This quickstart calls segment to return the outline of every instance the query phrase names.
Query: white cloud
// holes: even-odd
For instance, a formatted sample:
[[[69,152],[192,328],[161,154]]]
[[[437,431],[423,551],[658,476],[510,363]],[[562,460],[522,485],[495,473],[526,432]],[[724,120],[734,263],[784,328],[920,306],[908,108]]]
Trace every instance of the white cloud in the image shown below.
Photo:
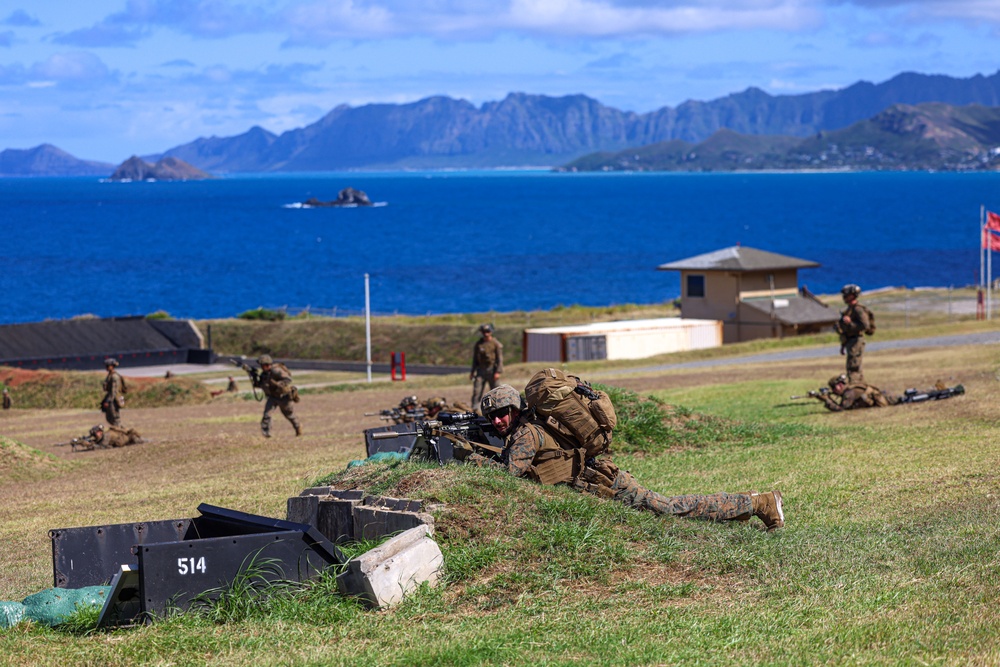
[[[30,76],[32,81],[50,81],[75,84],[91,84],[111,80],[116,77],[103,62],[100,58],[88,52],[55,53],[45,61],[34,64],[30,69]]]

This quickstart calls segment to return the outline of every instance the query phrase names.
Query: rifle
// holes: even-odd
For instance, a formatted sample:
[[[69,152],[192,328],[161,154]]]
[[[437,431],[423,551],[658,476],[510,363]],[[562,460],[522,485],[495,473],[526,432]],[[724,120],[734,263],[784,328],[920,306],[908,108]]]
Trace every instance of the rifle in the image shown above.
[[[965,393],[964,386],[960,384],[953,387],[949,388],[920,391],[914,388],[906,389],[900,399],[900,403],[913,403],[922,402],[930,400],[941,400],[949,398],[956,395],[961,395]]]
[[[246,357],[242,355],[238,358],[229,358],[229,362],[245,371],[248,375],[251,381],[254,398],[258,401],[263,400],[263,392],[259,396],[257,390],[260,385],[260,373],[259,369],[252,367],[246,363]]]
[[[473,450],[485,456],[499,460],[503,449],[503,440],[495,430],[489,420],[474,413],[450,413],[442,412],[433,420],[420,421],[379,429],[370,429],[365,432],[369,456],[382,451],[395,451],[423,457],[443,464],[455,459],[453,446],[457,440],[472,445]],[[405,442],[389,449],[383,448],[378,441],[403,438]]]
[[[795,400],[809,398],[814,398],[820,395],[826,395],[830,393],[830,389],[827,387],[820,387],[818,390],[810,391],[805,395],[796,395],[790,396],[790,400]]]
[[[79,451],[89,451],[97,448],[106,449],[107,445],[101,444],[91,440],[89,436],[72,438],[68,443],[64,442],[55,444],[56,447],[70,446],[73,452]]]
[[[407,422],[422,420],[426,417],[426,412],[424,408],[416,408],[409,410],[398,407],[384,409],[378,412],[367,412],[363,414],[366,416],[373,416],[378,415],[381,420],[390,420],[397,424]]]

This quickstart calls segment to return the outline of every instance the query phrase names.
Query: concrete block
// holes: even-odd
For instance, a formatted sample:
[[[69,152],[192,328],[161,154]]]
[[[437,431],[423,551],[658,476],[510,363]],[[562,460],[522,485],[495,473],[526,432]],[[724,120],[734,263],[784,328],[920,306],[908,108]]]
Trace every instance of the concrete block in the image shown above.
[[[287,500],[287,520],[299,523],[304,523],[315,527],[326,538],[335,543],[344,543],[355,539],[355,531],[354,508],[361,503],[361,499],[353,500],[341,500],[325,495],[304,495],[296,497],[292,497]]]
[[[419,512],[423,511],[423,500],[402,499],[383,496],[365,496],[363,504],[370,506],[378,507],[391,510],[410,512]]]
[[[337,544],[357,540],[354,515],[355,508],[361,503],[361,499],[349,500],[339,500],[331,496],[319,498],[316,528],[328,539]]]
[[[293,522],[307,524],[314,527],[318,527],[318,518],[319,496],[315,495],[302,495],[297,497],[291,497],[287,499],[286,519]]]
[[[345,500],[361,500],[366,496],[365,492],[360,490],[340,490],[327,486],[313,487],[303,490],[299,496],[332,496],[338,499]]]
[[[391,535],[424,525],[428,527],[429,533],[433,534],[434,521],[432,516],[424,513],[395,511],[372,506],[363,506],[359,505],[354,507],[353,513],[354,519],[354,535],[356,540],[367,539],[377,539],[387,535]]]
[[[391,606],[399,602],[405,595],[425,581],[432,586],[437,585],[443,564],[443,557],[437,544],[431,539],[429,527],[422,525],[403,532],[379,546],[350,561],[345,572],[337,577],[339,588],[342,594],[356,596],[363,600],[369,607],[379,609]]]

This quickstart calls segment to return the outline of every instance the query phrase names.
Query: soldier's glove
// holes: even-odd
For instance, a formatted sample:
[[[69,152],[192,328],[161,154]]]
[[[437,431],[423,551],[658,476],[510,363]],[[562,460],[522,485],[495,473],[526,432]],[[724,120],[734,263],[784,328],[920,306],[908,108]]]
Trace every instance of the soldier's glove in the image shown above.
[[[460,461],[464,461],[470,454],[474,453],[474,450],[470,443],[463,440],[455,440],[453,443],[453,454],[455,458]]]
[[[845,346],[842,345],[840,348],[840,355],[844,356],[846,353]]]

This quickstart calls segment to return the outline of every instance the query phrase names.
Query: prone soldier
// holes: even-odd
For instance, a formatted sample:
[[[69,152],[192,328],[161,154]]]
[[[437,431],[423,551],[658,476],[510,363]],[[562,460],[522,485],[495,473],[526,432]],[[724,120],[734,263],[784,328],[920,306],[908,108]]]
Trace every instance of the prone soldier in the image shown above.
[[[874,316],[868,308],[857,302],[862,290],[855,284],[847,284],[841,290],[843,301],[847,306],[835,326],[835,331],[839,334],[841,346],[840,351],[841,355],[846,355],[846,373],[850,382],[863,382],[862,360],[865,344],[865,334],[871,335],[875,330]]]
[[[422,402],[422,406],[428,419],[434,419],[440,412],[457,413],[473,413],[472,407],[458,400],[450,405],[444,397],[431,397]]]
[[[504,440],[500,461],[493,460],[471,449],[455,446],[454,455],[469,464],[499,468],[519,477],[526,477],[544,484],[566,484],[577,490],[612,499],[634,508],[651,511],[657,514],[722,522],[733,520],[745,521],[756,515],[769,531],[785,525],[780,491],[761,493],[723,493],[669,497],[644,488],[628,472],[621,470],[605,455],[588,459],[584,450],[572,450],[562,447],[546,422],[536,416],[534,410],[528,410],[519,393],[509,385],[501,385],[486,393],[481,402],[481,410]]]
[[[120,411],[125,406],[125,399],[124,395],[127,391],[127,387],[122,376],[115,370],[119,364],[118,360],[114,358],[107,358],[104,362],[107,373],[103,383],[104,395],[99,407],[104,413],[109,426],[117,426],[121,424]]]
[[[479,327],[481,337],[474,346],[472,362],[469,379],[473,381],[473,390],[470,404],[478,409],[487,384],[491,390],[496,387],[503,370],[503,345],[493,337],[493,327],[489,324],[484,324]]]
[[[84,436],[72,439],[69,443],[73,451],[88,451],[98,448],[114,448],[144,443],[140,433],[132,428],[126,429],[119,426],[110,426],[106,432],[102,424],[97,424]]]
[[[901,397],[881,390],[877,387],[861,382],[850,382],[846,374],[841,374],[832,378],[828,382],[831,392],[810,391],[808,395],[822,402],[827,409],[835,412],[849,410],[876,407],[884,407],[902,404],[944,399],[965,393],[964,385],[959,384],[952,388],[945,387],[940,381],[934,390],[920,391],[908,388]]]

